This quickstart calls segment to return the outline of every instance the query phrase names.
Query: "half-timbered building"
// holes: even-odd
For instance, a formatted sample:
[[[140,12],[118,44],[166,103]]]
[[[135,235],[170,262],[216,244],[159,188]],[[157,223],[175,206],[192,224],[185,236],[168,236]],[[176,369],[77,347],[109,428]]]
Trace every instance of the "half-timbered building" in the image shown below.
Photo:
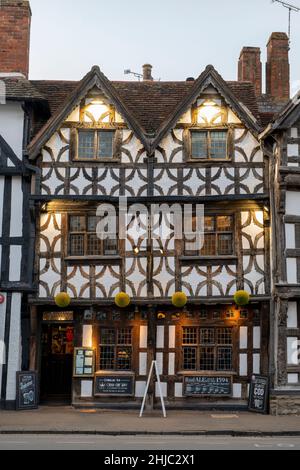
[[[289,116],[296,114],[297,102],[284,109],[289,98],[288,37],[282,33],[272,33],[268,45],[266,94],[262,94],[260,49],[244,47],[239,58],[238,81],[225,81],[211,64],[197,78],[179,82],[154,81],[150,64],[143,67],[143,81],[110,81],[96,65],[79,82],[61,81],[28,81],[26,77],[4,78],[23,90],[0,108],[7,121],[11,106],[18,108],[20,140],[0,122],[1,171],[0,176],[0,204],[3,208],[1,288],[6,302],[0,307],[0,333],[8,346],[6,363],[2,369],[2,400],[15,400],[15,373],[17,369],[36,370],[39,377],[41,401],[67,400],[75,406],[140,407],[152,361],[157,361],[163,395],[169,407],[246,407],[251,375],[262,374],[269,378],[274,394],[298,382],[298,363],[289,362],[294,343],[298,339],[297,302],[299,277],[297,200],[298,182],[298,114],[292,122]],[[189,204],[190,231],[196,229],[196,205],[204,205],[203,243],[191,245],[189,232],[178,238],[172,216],[175,207],[183,210]],[[120,221],[107,239],[98,238],[98,222],[112,208],[119,217],[125,198],[130,217],[123,227]],[[150,213],[154,204],[170,207],[169,215],[155,219],[142,213],[141,206]],[[242,308],[234,304],[233,296],[238,289],[250,293],[250,303]],[[188,301],[184,308],[176,308],[170,300],[175,292],[184,292]],[[132,302],[125,308],[118,308],[114,296],[125,291]],[[158,381],[153,377],[150,384],[149,403],[154,405],[158,397]],[[58,307],[55,298],[64,292],[72,299],[66,308]],[[3,55],[3,73],[12,72],[5,60],[11,51]],[[6,0],[0,9],[12,8],[17,2]],[[20,329],[22,314],[24,318],[22,335]],[[273,126],[263,131],[273,119]],[[28,1],[21,4],[29,9]]]

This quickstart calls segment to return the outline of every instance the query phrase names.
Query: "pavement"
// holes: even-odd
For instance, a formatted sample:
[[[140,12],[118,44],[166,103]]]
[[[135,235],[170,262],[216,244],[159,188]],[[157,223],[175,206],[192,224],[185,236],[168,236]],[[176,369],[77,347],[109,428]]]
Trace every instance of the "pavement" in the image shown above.
[[[141,419],[137,410],[120,410],[76,409],[66,406],[57,407],[49,406],[42,406],[38,410],[18,411],[0,411],[0,434],[55,434],[122,435],[173,435],[186,436],[190,435],[201,436],[300,436],[300,416],[295,415],[289,416],[277,416],[263,415],[247,412],[222,412],[174,410],[167,412],[167,418],[163,418],[161,411],[157,410],[152,412],[147,411]]]

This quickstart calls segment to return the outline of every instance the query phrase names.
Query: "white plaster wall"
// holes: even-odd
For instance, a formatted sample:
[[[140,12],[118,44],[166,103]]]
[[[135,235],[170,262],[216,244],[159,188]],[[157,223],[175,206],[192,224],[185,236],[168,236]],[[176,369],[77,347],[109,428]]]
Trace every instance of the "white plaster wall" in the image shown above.
[[[287,191],[286,194],[286,214],[291,215],[300,215],[300,192],[294,191]]]
[[[298,351],[298,338],[296,337],[287,337],[287,364],[292,365],[297,365],[299,364]]]
[[[286,248],[289,249],[293,249],[296,247],[295,242],[295,224],[285,224],[286,245]]]
[[[296,328],[298,327],[297,312],[297,302],[288,302],[287,324],[287,327],[290,328]]]
[[[291,157],[298,156],[299,152],[299,148],[298,144],[288,144],[287,147],[287,151],[288,157]]]
[[[255,374],[259,374],[260,372],[260,354],[253,354],[253,373]]]
[[[233,398],[241,398],[242,394],[242,384],[241,384],[235,383],[237,384],[233,384],[233,394],[232,392]]]
[[[176,329],[175,325],[171,325],[170,327],[169,325],[169,349],[171,349],[175,348],[175,335]]]
[[[297,138],[298,136],[298,129],[296,128],[291,128],[291,131],[290,136],[293,138]]]
[[[147,348],[147,343],[148,331],[148,327],[146,325],[142,325],[141,327],[140,325],[140,340],[139,344],[140,348]]]
[[[92,346],[92,339],[93,329],[92,325],[83,325],[83,332],[82,347],[87,347],[91,348]]]
[[[239,355],[239,372],[240,376],[246,376],[247,374],[247,354],[243,354],[245,353]]]
[[[6,141],[10,146],[20,160],[22,160],[23,133],[24,117],[24,112],[22,109],[21,103],[15,102],[7,102],[6,104],[0,106],[0,134]]]
[[[247,349],[248,339],[248,327],[240,327],[240,349]]]
[[[10,237],[21,237],[23,233],[23,200],[22,181],[21,177],[17,176],[18,177],[12,177],[11,205],[11,214]]]
[[[164,348],[164,326],[160,325],[159,325],[157,327],[157,334],[156,347],[159,348]]]
[[[179,382],[180,383],[175,383],[175,397],[179,398],[183,396],[183,384]]]
[[[146,375],[147,373],[147,353],[145,353],[141,352],[140,354],[139,352],[139,375]]]
[[[11,314],[9,344],[8,368],[7,375],[7,380],[6,399],[10,401],[11,400],[15,400],[16,396],[16,372],[20,370],[21,366],[21,297],[22,297],[21,293],[12,293]]]
[[[145,390],[146,386],[146,381],[137,381],[135,385],[135,396],[138,397],[143,397],[144,395]]]
[[[161,391],[164,398],[167,397],[167,383],[165,382],[161,382]],[[158,383],[156,381],[155,386],[155,393],[156,397],[158,397],[160,396],[159,391]]]
[[[3,218],[3,209],[4,199],[3,201],[4,193],[5,176],[0,176],[0,236],[2,236]]]
[[[260,349],[261,343],[261,328],[259,326],[255,326],[254,328],[253,326],[253,348],[256,349]]]
[[[287,282],[291,284],[296,284],[297,282],[297,263],[296,258],[287,258],[286,262],[287,264]]]
[[[83,397],[88,398],[93,396],[93,381],[91,380],[82,380],[81,383],[81,397]]]
[[[3,304],[0,304],[0,391],[1,391],[2,383],[2,368],[4,364],[5,356],[5,347],[4,343],[5,325],[6,314],[7,300],[7,294],[3,293],[5,299]],[[1,396],[1,392],[0,393]]]
[[[168,374],[172,376],[173,375],[175,375],[175,353],[169,353],[168,358]]]
[[[298,383],[298,374],[294,373],[290,374],[287,374],[287,379],[289,384],[293,384]]]
[[[21,272],[22,249],[22,247],[20,246],[10,245],[10,252],[9,273],[9,281],[14,282],[20,282]]]

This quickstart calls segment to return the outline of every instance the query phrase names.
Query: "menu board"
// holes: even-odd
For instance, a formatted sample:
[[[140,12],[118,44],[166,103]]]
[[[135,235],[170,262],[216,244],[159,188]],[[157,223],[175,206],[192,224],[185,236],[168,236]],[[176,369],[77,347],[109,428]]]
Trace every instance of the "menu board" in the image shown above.
[[[184,379],[184,395],[187,396],[215,395],[222,396],[230,396],[232,387],[232,381],[231,377],[225,376],[186,376]]]
[[[249,394],[248,408],[250,411],[254,411],[260,413],[267,413],[268,409],[269,387],[269,382],[268,377],[261,376],[257,375],[253,375],[251,379]]]
[[[76,377],[90,377],[94,375],[95,369],[95,351],[91,348],[85,348],[74,348],[74,353],[73,376]]]
[[[33,371],[29,372],[17,372],[16,395],[16,410],[34,409],[38,408],[38,400],[37,377],[37,373]]]
[[[118,375],[114,376],[110,375],[99,375],[95,377],[95,388],[94,392],[95,396],[104,395],[113,395],[132,396],[134,392],[134,380],[133,376],[126,376]]]

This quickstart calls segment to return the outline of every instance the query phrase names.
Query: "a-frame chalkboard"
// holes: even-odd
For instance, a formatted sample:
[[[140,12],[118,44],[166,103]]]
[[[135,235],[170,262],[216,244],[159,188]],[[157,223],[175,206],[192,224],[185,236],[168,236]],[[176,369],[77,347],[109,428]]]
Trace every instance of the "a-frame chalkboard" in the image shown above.
[[[254,412],[266,414],[268,413],[269,397],[269,378],[264,376],[257,375],[253,375],[251,378],[249,394],[248,407],[249,410]]]

